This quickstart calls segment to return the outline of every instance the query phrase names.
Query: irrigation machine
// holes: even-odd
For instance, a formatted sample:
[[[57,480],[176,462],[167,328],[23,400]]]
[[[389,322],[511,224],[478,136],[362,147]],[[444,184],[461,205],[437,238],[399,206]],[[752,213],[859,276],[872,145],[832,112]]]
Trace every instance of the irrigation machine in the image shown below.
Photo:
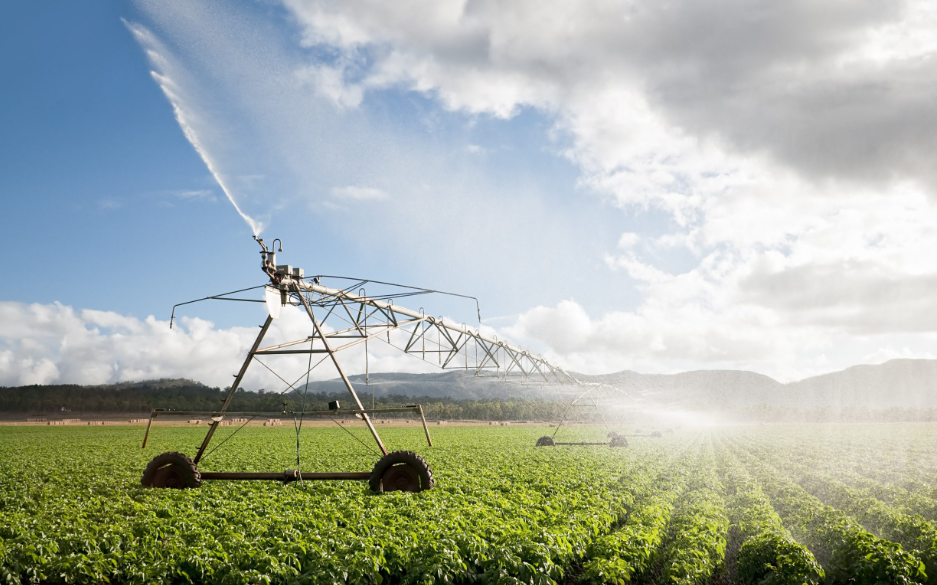
[[[302,268],[277,264],[275,239],[270,248],[255,236],[261,248],[261,267],[269,283],[174,305],[170,324],[172,328],[176,307],[206,300],[218,300],[265,303],[268,313],[219,409],[211,411],[152,410],[142,445],[145,449],[153,421],[161,417],[208,417],[211,423],[193,458],[178,452],[165,452],[152,459],[143,472],[142,482],[145,486],[165,488],[195,488],[206,480],[276,480],[284,482],[315,480],[363,480],[376,492],[397,491],[419,492],[434,487],[432,470],[422,457],[410,451],[388,451],[372,420],[372,415],[408,413],[421,419],[428,446],[433,446],[421,404],[390,408],[365,408],[338,357],[349,349],[363,346],[367,376],[367,342],[379,341],[445,369],[473,371],[475,376],[496,376],[499,380],[527,383],[588,385],[540,357],[471,328],[395,304],[395,299],[435,293],[474,300],[480,318],[477,299],[464,295],[357,278],[319,275],[306,277]],[[265,417],[290,417],[301,425],[304,418],[328,418],[335,422],[342,417],[352,417],[364,423],[380,455],[370,471],[313,472],[297,469],[275,472],[199,471],[199,463],[253,420]],[[237,412],[228,410],[252,363],[257,362],[286,386],[281,393],[291,392],[304,399],[301,409],[284,408],[279,412]],[[323,363],[332,363],[349,395],[352,407],[344,409],[338,401],[331,402],[327,411],[308,408],[305,400],[311,371]],[[309,319],[310,335],[265,346],[264,339],[285,306],[295,307]],[[301,376],[289,382],[270,364],[276,359],[304,359]],[[235,418],[240,425],[210,451],[206,451],[220,426],[232,425]],[[264,289],[264,300],[235,297],[242,292]],[[390,292],[368,297],[365,284]],[[340,288],[326,287],[325,282],[348,283]],[[297,468],[300,463],[297,429]]]
[[[628,437],[650,437],[659,438],[663,436],[659,430],[648,433],[620,433],[613,430],[604,414],[603,407],[599,400],[601,393],[611,394],[618,398],[624,393],[619,389],[608,384],[576,381],[581,390],[569,404],[562,414],[552,434],[543,436],[536,440],[535,446],[540,447],[567,446],[608,446],[613,448],[628,447]],[[568,414],[577,407],[595,408],[607,432],[607,441],[561,441],[556,438],[560,430],[569,422]],[[626,395],[629,402],[634,402],[633,398]]]

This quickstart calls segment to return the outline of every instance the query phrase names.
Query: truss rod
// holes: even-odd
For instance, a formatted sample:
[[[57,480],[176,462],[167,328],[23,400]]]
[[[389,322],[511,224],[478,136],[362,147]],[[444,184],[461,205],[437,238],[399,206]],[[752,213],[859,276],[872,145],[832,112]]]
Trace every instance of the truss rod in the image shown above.
[[[448,323],[443,319],[425,315],[419,312],[392,303],[307,281],[293,280],[294,284],[304,291],[339,301],[372,307],[387,318],[386,330],[399,329],[398,324],[407,325],[419,322],[426,322],[436,327],[455,354],[466,345],[459,338],[466,336],[482,346],[489,353],[487,348],[497,346],[503,348],[513,363],[526,379],[535,372],[543,374],[542,368],[547,368],[564,383],[581,384],[581,382],[561,368],[542,359],[504,342],[500,342],[473,331],[465,326]],[[519,362],[522,357],[530,361],[529,371]],[[406,323],[397,320],[397,315],[409,317]],[[422,353],[422,351],[411,351],[408,348],[407,353]]]

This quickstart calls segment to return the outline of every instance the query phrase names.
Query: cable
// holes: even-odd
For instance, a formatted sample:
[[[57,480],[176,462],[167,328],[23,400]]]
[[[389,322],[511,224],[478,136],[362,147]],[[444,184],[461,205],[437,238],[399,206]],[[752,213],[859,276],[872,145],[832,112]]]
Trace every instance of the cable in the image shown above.
[[[247,291],[268,286],[266,285],[260,285],[251,287],[214,295],[177,304],[172,307],[172,310],[170,322],[170,329],[172,329],[175,309],[180,306],[213,299],[220,300],[236,300],[244,302],[264,302],[262,301],[256,301],[244,299],[226,299],[220,298],[228,295]]]
[[[210,451],[201,458],[201,462],[202,461],[227,442],[231,438],[236,434],[255,418],[255,416],[252,416],[227,437],[223,440]]]
[[[355,286],[360,286],[368,283],[372,283],[420,291],[418,294],[426,294],[433,293],[462,298],[471,299],[476,302],[477,315],[479,323],[481,323],[480,305],[477,297],[455,293],[402,284],[343,276],[327,275],[317,275],[315,276],[305,277],[305,280],[325,278],[331,278],[358,281],[360,283]],[[400,293],[399,296],[410,296],[413,294]]]
[[[371,452],[380,457],[381,455],[367,443],[365,443],[359,438],[348,430],[345,426],[340,424],[333,416],[327,416],[330,420],[350,435],[350,436],[363,445]]]
[[[296,467],[301,487],[304,487],[301,470],[300,453],[300,434],[303,422],[305,412],[309,381],[311,370],[312,352],[314,339],[310,336],[310,350],[309,359],[307,365],[306,379],[298,427],[296,424],[295,412],[293,416],[294,422],[294,428],[296,432]]]

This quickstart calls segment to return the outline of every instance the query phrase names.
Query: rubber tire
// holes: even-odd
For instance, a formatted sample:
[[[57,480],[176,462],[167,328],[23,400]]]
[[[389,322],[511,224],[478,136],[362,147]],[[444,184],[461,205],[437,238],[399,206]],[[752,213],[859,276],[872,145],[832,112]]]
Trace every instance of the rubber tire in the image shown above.
[[[156,457],[146,466],[141,479],[141,484],[147,487],[178,489],[197,488],[201,486],[201,476],[196,464],[186,455],[176,452],[166,452]]]
[[[537,440],[536,445],[537,447],[548,446],[555,446],[554,439],[550,436],[543,436]]]
[[[627,447],[628,443],[627,439],[623,436],[619,435],[615,435],[609,442],[609,446],[614,448],[617,447]]]
[[[370,490],[377,492],[401,491],[416,492],[424,491],[434,487],[434,480],[432,472],[428,464],[421,456],[409,451],[395,451],[384,456],[374,466],[369,481]]]

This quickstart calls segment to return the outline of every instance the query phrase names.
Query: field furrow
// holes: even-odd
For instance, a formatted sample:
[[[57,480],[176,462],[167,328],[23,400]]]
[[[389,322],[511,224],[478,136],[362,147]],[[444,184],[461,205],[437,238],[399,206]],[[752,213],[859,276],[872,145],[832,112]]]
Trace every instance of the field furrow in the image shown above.
[[[140,449],[140,428],[0,427],[0,583],[178,583],[451,584],[492,583],[552,585],[580,582],[630,584],[842,585],[864,583],[920,584],[937,571],[937,527],[912,509],[925,496],[861,476],[858,459],[883,457],[863,432],[882,439],[882,453],[893,453],[903,436],[918,451],[937,435],[937,427],[829,428],[781,426],[686,430],[660,437],[636,436],[628,447],[588,446],[533,447],[543,427],[483,427],[434,428],[434,447],[427,448],[421,429],[391,428],[382,431],[390,448],[418,451],[432,466],[437,486],[425,492],[374,494],[364,482],[312,481],[301,483],[206,481],[199,489],[169,490],[141,487],[139,473],[156,452],[191,452],[203,436],[197,428],[160,428],[145,451]],[[250,427],[199,465],[205,471],[270,471],[296,467],[296,437],[293,429]],[[300,467],[310,471],[360,471],[374,465],[375,455],[348,437],[348,431],[365,437],[366,429],[317,428],[300,442]],[[572,441],[603,441],[607,429],[583,425],[564,430]]]
[[[771,500],[773,506],[795,538],[809,548],[824,569],[827,584],[850,583],[923,583],[926,579],[924,564],[918,556],[903,550],[899,544],[876,537],[845,513],[823,503],[775,468],[743,449],[737,447],[734,451],[754,476]]]
[[[643,476],[654,481],[642,481],[635,493],[635,499],[632,509],[623,519],[623,525],[611,532],[598,538],[589,548],[581,579],[593,583],[611,583],[621,585],[629,582],[636,576],[646,573],[649,569],[654,555],[664,539],[667,525],[673,511],[675,501],[684,490],[687,481],[686,462],[689,456],[673,461],[671,465]]]
[[[734,554],[729,573],[735,582],[746,585],[769,583],[777,585],[818,585],[825,574],[814,556],[807,548],[795,541],[759,485],[732,454],[726,448],[719,448],[720,467],[724,473],[730,524],[729,545]]]
[[[675,509],[668,527],[668,541],[660,554],[658,562],[660,573],[655,582],[670,585],[697,585],[707,582],[724,568],[727,534],[729,523],[726,513],[724,497],[724,487],[718,476],[711,442],[707,441],[698,459],[688,464],[690,468],[688,485]]]
[[[800,458],[783,457],[784,453],[772,452],[762,447],[750,447],[751,452],[789,476],[808,492],[826,504],[843,511],[876,536],[898,543],[918,556],[924,563],[928,575],[937,575],[937,528],[920,515],[903,511],[877,499],[867,490],[852,487],[838,480],[830,474],[816,469],[811,463]]]

